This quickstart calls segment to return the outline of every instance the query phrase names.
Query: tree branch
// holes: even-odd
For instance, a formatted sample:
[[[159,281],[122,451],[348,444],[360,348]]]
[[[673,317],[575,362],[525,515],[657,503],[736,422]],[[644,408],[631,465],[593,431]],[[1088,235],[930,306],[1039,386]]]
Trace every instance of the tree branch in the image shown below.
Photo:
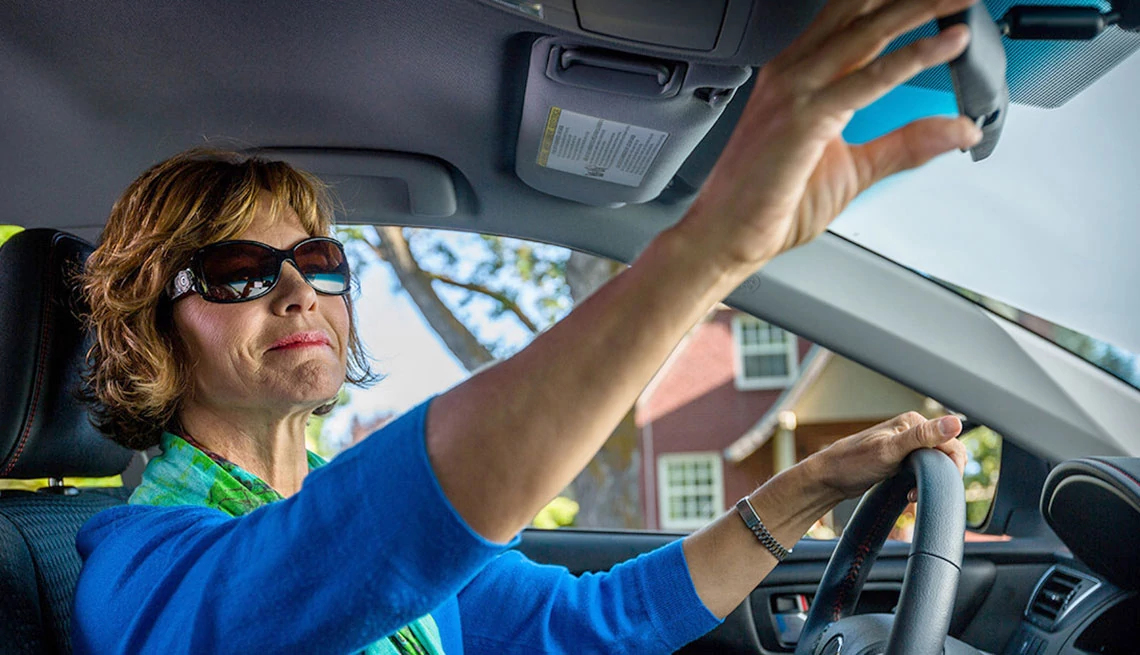
[[[519,320],[533,335],[540,331],[533,321],[525,314],[520,306],[504,294],[478,284],[459,281],[445,275],[431,272],[425,272],[431,279],[439,281],[448,285],[460,288],[489,297],[499,303],[506,309],[512,312]]]
[[[413,256],[401,228],[394,226],[375,226],[375,231],[378,238],[376,244],[367,239],[363,239],[379,257],[390,264],[404,290],[408,292],[423,316],[448,348],[469,372],[496,360],[491,352],[459,321],[438,296],[432,287],[432,276],[420,268]]]

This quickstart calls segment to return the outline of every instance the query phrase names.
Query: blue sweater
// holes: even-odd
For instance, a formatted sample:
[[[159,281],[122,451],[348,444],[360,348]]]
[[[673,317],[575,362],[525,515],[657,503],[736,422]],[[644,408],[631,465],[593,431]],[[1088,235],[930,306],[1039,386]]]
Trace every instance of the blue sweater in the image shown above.
[[[563,567],[536,564],[507,545],[487,541],[468,527],[444,495],[428,460],[424,437],[426,402],[307,476],[301,492],[236,519],[208,507],[123,506],[107,510],[87,521],[76,541],[84,563],[73,602],[72,633],[75,654],[272,652],[350,654],[386,636],[429,611],[438,624],[447,655],[561,653],[669,653],[715,627],[718,622],[696,595],[679,541],[614,567],[607,573],[573,576]]]

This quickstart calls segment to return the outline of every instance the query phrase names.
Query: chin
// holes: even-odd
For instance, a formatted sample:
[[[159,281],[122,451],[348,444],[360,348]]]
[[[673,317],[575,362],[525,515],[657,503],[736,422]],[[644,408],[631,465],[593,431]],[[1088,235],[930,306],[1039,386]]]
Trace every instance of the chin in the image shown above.
[[[304,404],[314,403],[318,406],[326,403],[336,397],[344,383],[346,373],[344,367],[333,367],[325,365],[314,366],[308,363],[296,369],[287,381],[290,388],[285,394]]]

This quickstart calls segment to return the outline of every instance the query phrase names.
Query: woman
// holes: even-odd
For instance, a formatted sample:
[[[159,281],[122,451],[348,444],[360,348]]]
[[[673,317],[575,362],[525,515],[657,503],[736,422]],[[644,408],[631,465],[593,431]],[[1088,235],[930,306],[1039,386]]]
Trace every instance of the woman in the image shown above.
[[[963,27],[881,57],[892,38],[940,15],[962,10],[971,0],[833,0],[794,44],[764,68],[735,133],[694,204],[679,223],[659,235],[632,266],[522,351],[419,407],[326,465],[304,450],[304,423],[332,402],[342,382],[369,378],[352,323],[347,266],[337,243],[327,240],[331,216],[313,179],[286,166],[194,151],[157,165],[135,181],[116,205],[84,278],[96,340],[89,383],[97,419],[110,436],[132,447],[163,446],[128,506],[105,511],[84,526],[77,543],[86,563],[76,593],[73,626],[76,652],[216,652],[395,653],[670,652],[712,628],[746,597],[820,515],[894,472],[902,458],[917,447],[938,447],[964,466],[957,418],[927,421],[911,413],[840,441],[767,482],[740,506],[688,537],[602,574],[576,578],[507,550],[522,527],[585,466],[678,340],[706,310],[774,256],[816,237],[858,193],[883,177],[980,140],[980,131],[966,119],[923,119],[862,147],[845,145],[840,133],[852,113],[924,68],[951,60],[969,39]],[[754,513],[763,525],[751,532],[741,519]],[[319,571],[310,561],[336,563]]]

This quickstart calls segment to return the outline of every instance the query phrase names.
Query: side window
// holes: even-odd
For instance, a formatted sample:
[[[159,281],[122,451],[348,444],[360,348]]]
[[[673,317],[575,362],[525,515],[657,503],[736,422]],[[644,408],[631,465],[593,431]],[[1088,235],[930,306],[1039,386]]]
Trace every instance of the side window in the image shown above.
[[[967,508],[967,525],[972,528],[982,527],[988,519],[996,491],[1001,458],[1002,439],[998,433],[984,426],[978,426],[966,431],[961,437],[961,441],[966,445],[968,457],[964,475],[965,497]]]
[[[762,482],[839,439],[910,410],[932,417],[948,413],[938,402],[783,329],[720,304],[696,324],[651,381],[586,470],[535,519],[535,526],[693,531],[725,511]],[[385,379],[368,390],[348,389],[331,415],[312,420],[309,445],[325,456],[335,455],[426,398],[464,380],[473,370],[518,351],[623,268],[622,264],[552,246],[494,236],[419,229],[358,227],[340,229],[357,274],[356,308],[361,335]],[[966,489],[972,526],[985,520],[997,477],[1001,437],[981,427],[964,438],[973,459],[967,468]],[[814,526],[808,536],[830,538],[842,531],[855,501],[842,504]],[[903,514],[894,536],[906,539],[913,514]]]

